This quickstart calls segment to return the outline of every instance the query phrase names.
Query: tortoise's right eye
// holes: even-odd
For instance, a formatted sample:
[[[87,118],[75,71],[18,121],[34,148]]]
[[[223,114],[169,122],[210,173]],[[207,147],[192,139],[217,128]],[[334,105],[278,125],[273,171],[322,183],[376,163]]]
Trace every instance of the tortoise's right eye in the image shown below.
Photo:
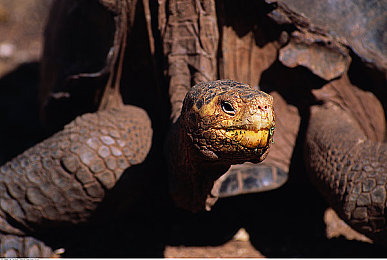
[[[236,114],[236,110],[235,109],[232,105],[232,104],[226,101],[222,101],[221,104],[222,109],[225,113],[230,115],[233,116]]]

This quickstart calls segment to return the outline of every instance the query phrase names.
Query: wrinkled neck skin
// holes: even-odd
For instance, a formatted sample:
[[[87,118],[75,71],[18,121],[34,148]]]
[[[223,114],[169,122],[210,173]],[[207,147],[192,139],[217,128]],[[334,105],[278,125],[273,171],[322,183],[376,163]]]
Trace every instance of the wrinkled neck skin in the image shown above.
[[[192,143],[190,137],[186,132],[184,128],[181,124],[181,120],[179,118],[171,127],[167,140],[166,149],[167,162],[168,164],[170,192],[176,205],[180,208],[195,212],[201,211],[205,209],[210,210],[210,204],[212,204],[217,200],[210,193],[215,181],[229,169],[232,164],[223,161],[207,159]]]

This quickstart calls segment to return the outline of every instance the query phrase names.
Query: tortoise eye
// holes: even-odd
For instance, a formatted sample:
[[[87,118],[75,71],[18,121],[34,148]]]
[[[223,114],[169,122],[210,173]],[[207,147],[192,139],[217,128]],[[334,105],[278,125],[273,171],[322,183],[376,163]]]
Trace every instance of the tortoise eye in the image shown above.
[[[233,116],[237,113],[236,112],[235,108],[231,105],[232,104],[226,101],[222,101],[221,104],[222,110],[226,113],[232,116]]]

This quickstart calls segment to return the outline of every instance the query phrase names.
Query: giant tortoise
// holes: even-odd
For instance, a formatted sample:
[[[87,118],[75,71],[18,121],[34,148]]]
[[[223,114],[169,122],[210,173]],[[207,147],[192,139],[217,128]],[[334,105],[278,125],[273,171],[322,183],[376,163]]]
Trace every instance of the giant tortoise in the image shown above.
[[[354,228],[380,244],[385,244],[386,170],[385,115],[382,103],[386,69],[385,48],[380,37],[385,9],[383,3],[360,1],[354,6],[348,0],[341,3],[325,2],[316,4],[313,11],[307,8],[314,2],[280,1],[234,2],[196,1],[110,1],[58,1],[53,4],[45,36],[45,49],[42,61],[42,77],[40,97],[42,119],[53,134],[74,119],[64,130],[27,151],[2,167],[2,207],[3,224],[2,253],[28,255],[51,253],[50,249],[28,235],[50,229],[88,221],[99,204],[115,186],[124,169],[145,159],[159,175],[131,167],[135,171],[150,175],[148,179],[167,180],[151,190],[158,196],[167,186],[176,206],[193,211],[209,209],[218,197],[261,191],[280,186],[295,163],[295,159],[300,152],[311,180],[341,217]],[[243,129],[232,129],[221,135],[232,137],[233,143],[242,141],[244,147],[254,146],[255,159],[246,153],[228,156],[210,131],[199,137],[196,131],[188,136],[195,148],[212,147],[219,150],[202,149],[200,155],[208,158],[196,164],[186,145],[177,144],[180,122],[185,121],[189,128],[211,122],[199,123],[195,114],[187,112],[190,107],[200,115],[217,115],[220,110],[229,116],[237,115],[238,104],[262,94],[234,81],[219,81],[204,83],[219,78],[246,82],[254,89],[260,88],[273,96],[277,116],[274,143],[265,161],[258,165],[244,165],[233,167],[224,175],[230,164],[248,161],[258,162],[264,158],[274,130],[270,122],[262,133],[244,124]],[[135,183],[125,199],[135,201],[146,192],[135,186],[148,188],[143,182]],[[146,114],[128,104],[143,108],[149,116],[153,127],[152,147],[149,153],[150,135],[149,126],[137,127],[138,123],[146,119]],[[366,18],[356,27],[350,27],[350,16],[341,16],[337,27],[333,22],[341,12]],[[261,101],[249,110],[271,115],[269,101]],[[196,92],[200,86],[206,86],[210,90],[202,97]],[[255,150],[261,143],[253,140],[257,135],[264,137],[263,148]],[[373,84],[368,87],[358,73],[363,73]],[[53,189],[53,185],[67,191],[68,197]],[[222,94],[235,84],[243,89],[233,88],[230,95]],[[130,159],[110,160],[114,156],[125,156]],[[321,12],[327,12],[332,15],[321,20]],[[129,139],[130,145],[119,139],[122,135]],[[190,98],[182,105],[187,91]],[[182,111],[190,115],[181,120]],[[132,126],[128,131],[125,120]],[[358,37],[354,28],[360,28]],[[69,184],[69,175],[75,182]],[[373,91],[379,98],[364,89]],[[221,96],[232,97],[225,101]],[[193,170],[197,175],[186,174]],[[226,158],[226,165],[219,160]]]

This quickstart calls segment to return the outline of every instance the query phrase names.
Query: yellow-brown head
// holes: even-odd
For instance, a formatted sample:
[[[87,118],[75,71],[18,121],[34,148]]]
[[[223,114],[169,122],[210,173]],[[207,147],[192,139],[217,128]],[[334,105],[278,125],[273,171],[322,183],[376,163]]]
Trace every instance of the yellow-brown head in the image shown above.
[[[184,101],[181,117],[181,121],[186,133],[190,138],[194,146],[204,155],[210,160],[228,160],[234,163],[240,163],[246,161],[258,162],[263,160],[266,156],[273,137],[275,125],[275,118],[273,108],[273,98],[264,92],[253,89],[248,85],[229,80],[219,80],[210,82],[200,83],[191,88]]]

